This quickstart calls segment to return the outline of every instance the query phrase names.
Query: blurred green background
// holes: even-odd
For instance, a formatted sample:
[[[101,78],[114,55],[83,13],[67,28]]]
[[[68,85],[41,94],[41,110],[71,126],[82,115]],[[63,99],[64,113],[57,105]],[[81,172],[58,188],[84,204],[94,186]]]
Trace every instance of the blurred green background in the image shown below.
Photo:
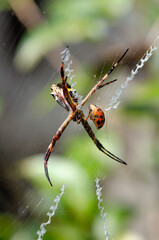
[[[76,89],[80,95],[85,96],[94,84],[99,80],[126,49],[131,48],[122,63],[109,78],[109,80],[117,78],[117,82],[97,92],[83,108],[87,116],[89,103],[98,104],[103,110],[107,108],[111,98],[158,35],[159,23],[159,1],[114,0],[110,1],[106,0],[35,0],[0,0],[0,6],[0,151],[0,240],[38,239],[37,232],[42,222],[46,222],[48,218],[46,214],[51,206],[62,185],[66,183],[66,191],[52,220],[43,239],[70,240],[77,239],[81,240],[88,239],[100,240],[104,239],[103,223],[98,210],[98,203],[95,193],[95,178],[98,177],[103,188],[103,205],[107,213],[109,230],[112,239],[119,240],[157,240],[159,235],[158,223],[159,219],[159,123],[159,67],[159,55],[157,50],[151,58],[139,72],[123,93],[121,103],[116,111],[105,112],[107,121],[104,127],[98,132],[94,129],[95,133],[104,146],[112,152],[126,161],[129,166],[123,166],[113,161],[98,151],[81,126],[71,122],[54,149],[49,161],[49,172],[54,186],[51,188],[46,179],[43,167],[43,157],[51,138],[67,116],[67,112],[58,105],[50,95],[50,86],[60,81],[59,71],[61,62],[60,52],[68,45],[70,46],[73,74],[75,74]]]

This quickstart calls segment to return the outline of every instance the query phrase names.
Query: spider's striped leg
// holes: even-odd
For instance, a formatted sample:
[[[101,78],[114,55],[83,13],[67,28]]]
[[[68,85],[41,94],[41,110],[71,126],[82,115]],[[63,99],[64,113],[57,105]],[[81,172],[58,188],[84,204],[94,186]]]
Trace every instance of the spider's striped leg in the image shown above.
[[[65,78],[64,69],[64,62],[62,60],[62,65],[60,71],[61,76],[63,84],[64,83],[66,83],[67,79],[67,75]]]
[[[47,150],[45,154],[44,160],[44,164],[45,174],[47,178],[47,179],[52,187],[51,179],[50,181],[48,170],[47,163],[49,159],[51,153],[56,142],[59,138],[59,134],[56,134],[51,141],[50,145],[49,145]]]
[[[62,60],[62,65],[60,70],[62,81],[62,87],[64,96],[66,100],[70,106],[71,110],[72,108],[73,113],[76,109],[77,104],[75,103],[71,96],[69,92],[68,87],[66,81],[67,83],[67,75],[65,78],[64,69],[64,63]]]
[[[113,65],[107,73],[103,78],[101,81],[103,82],[111,73],[120,62],[124,57],[128,51],[130,49],[127,49],[117,62]],[[104,80],[103,81],[103,79],[104,79]]]
[[[62,134],[65,129],[69,123],[72,119],[72,115],[70,114],[66,120],[65,120],[56,133],[56,134],[52,139],[50,145],[49,145],[47,150],[45,154],[44,161],[44,165],[45,173],[46,177],[52,187],[51,179],[50,181],[48,170],[47,163],[48,161],[54,146],[57,141],[58,141]]]
[[[120,62],[124,57],[129,49],[127,49],[118,61],[114,64],[113,65],[101,80],[99,81],[98,82],[91,90],[82,102],[81,106],[83,106],[90,96],[93,95],[93,94],[96,90],[100,88],[100,87],[107,78],[113,71],[118,65]]]
[[[89,136],[90,136],[97,147],[97,148],[109,157],[123,164],[127,165],[128,164],[113,154],[103,147],[103,146],[96,137],[87,121],[82,116],[81,121],[83,126],[87,132]]]
[[[118,80],[116,79],[113,80],[108,82],[104,84],[101,84],[97,89],[103,88],[103,87],[112,83]]]

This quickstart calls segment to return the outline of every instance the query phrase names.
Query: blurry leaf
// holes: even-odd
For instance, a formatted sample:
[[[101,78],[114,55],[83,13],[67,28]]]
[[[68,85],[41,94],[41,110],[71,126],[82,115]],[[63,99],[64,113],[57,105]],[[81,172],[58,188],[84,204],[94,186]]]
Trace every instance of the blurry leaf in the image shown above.
[[[9,10],[10,8],[9,4],[8,4],[7,0],[0,0],[0,11],[5,10]]]
[[[75,222],[71,224],[67,223],[69,222],[63,222],[65,223],[60,225],[56,224],[54,226],[50,226],[50,229],[49,229],[52,234],[50,237],[50,240],[53,239],[52,236],[54,236],[54,240],[55,239],[66,240],[75,240],[73,239],[79,240],[83,240],[83,233],[76,224]]]
[[[143,81],[137,84],[135,89],[134,90],[133,94],[136,96],[132,99],[134,103],[148,103],[148,102],[152,104],[153,105],[157,104],[159,100],[159,83],[158,79],[150,79],[145,82]]]
[[[81,1],[75,0],[70,0],[64,1],[66,0],[62,0],[52,4],[48,3],[47,7],[48,11],[49,17],[53,19],[58,17],[59,16],[64,17],[62,18],[72,19],[72,12],[77,18],[92,17],[102,17],[106,18],[111,17],[118,17],[125,12],[125,13],[129,10],[132,3],[132,1],[130,0],[129,1],[123,0],[117,1],[119,0],[114,0],[107,2],[104,0],[97,1],[87,0],[88,1],[82,0]],[[66,12],[65,8],[66,9],[68,10]],[[56,12],[53,14],[51,13]]]
[[[97,176],[101,178],[105,176],[109,168],[109,171],[114,167],[119,164],[120,163],[118,163],[107,156],[100,151],[98,149],[92,140],[84,130],[81,126],[81,131],[84,131],[82,135],[75,136],[69,139],[69,143],[67,143],[66,152],[67,156],[71,155],[71,158],[73,158],[77,160],[80,164],[86,168],[89,174],[94,180]],[[103,145],[104,146],[110,151],[114,154],[120,151],[120,147],[119,141],[115,138],[117,137],[112,137],[112,140],[107,141],[107,137],[105,133],[100,133],[98,137],[98,135],[96,131],[94,131],[96,135],[96,136]],[[113,148],[113,146],[118,146],[118,149],[117,147]]]
[[[125,110],[132,113],[140,115],[145,114],[149,116],[157,117],[158,119],[159,115],[159,83],[158,79],[150,79],[149,81],[138,84],[136,86],[131,93],[129,100],[130,101],[125,104]]]
[[[25,228],[22,229],[24,230],[18,231],[14,234],[13,235],[11,239],[14,240],[23,240],[21,239],[26,240],[27,240],[31,239],[34,233],[31,231],[30,232],[31,225],[30,228],[25,227],[27,228],[23,229]]]
[[[56,102],[50,94],[51,90],[50,89],[50,85],[46,85],[44,89],[41,91],[33,98],[29,101],[27,107],[29,110],[30,111],[39,116],[39,117],[46,116],[47,113],[50,112],[53,107],[57,104]]]
[[[48,194],[48,189],[50,189],[51,196],[53,190],[55,195],[60,187],[64,184],[66,184],[67,192],[67,196],[64,195],[63,198],[65,202],[69,207],[71,209],[77,213],[80,218],[83,218],[83,214],[89,213],[90,209],[90,201],[92,201],[92,197],[94,196],[92,182],[90,182],[89,177],[86,170],[84,169],[76,163],[72,161],[71,162],[67,159],[64,159],[56,156],[50,157],[48,167],[50,175],[53,185],[53,187],[51,187],[46,178],[42,161],[41,165],[39,160],[43,161],[43,155],[38,155],[33,157],[28,158],[22,161],[21,162],[20,168],[22,176],[26,178],[36,185],[42,191],[44,195]],[[32,168],[35,171],[31,171]],[[91,190],[92,187],[92,192]]]
[[[8,215],[2,215],[1,213],[0,218],[0,239],[10,239],[10,238],[13,234],[18,228],[19,226],[19,222],[14,220],[14,216]],[[13,224],[14,221],[14,226]]]
[[[54,36],[51,35],[51,30],[48,25],[49,24],[43,24],[43,26],[41,25],[38,29],[38,27],[33,31],[29,33],[25,34],[22,40],[17,49],[14,61],[17,66],[20,70],[25,71],[32,70],[38,63],[43,56],[44,58],[45,53],[47,52],[56,46],[60,45],[60,40],[57,35],[56,37],[56,31]]]
[[[138,117],[144,116],[157,118],[158,120],[159,116],[159,109],[147,104],[140,105],[138,104],[134,105],[136,104],[129,104],[129,102],[125,107],[125,109],[129,115],[130,113],[135,115],[135,117],[140,116]]]
[[[92,20],[86,21],[82,20],[78,22],[65,22],[65,26],[63,26],[63,22],[52,24],[54,25],[49,25],[45,23],[38,28],[37,28],[33,31],[25,35],[22,40],[17,49],[16,53],[15,60],[14,60],[17,67],[24,71],[28,71],[34,68],[45,54],[49,52],[50,50],[59,46],[63,44],[63,42],[79,42],[85,38],[89,37],[90,39],[94,36],[96,36],[91,30],[92,28],[96,28],[102,34],[105,32],[102,26],[99,21]],[[64,30],[65,27],[65,34],[63,34]],[[99,37],[99,32],[98,35]]]
[[[115,203],[114,201],[113,205],[111,202],[107,207],[111,213],[110,218],[110,222],[112,223],[110,227],[112,233],[113,232],[116,236],[117,237],[120,231],[121,232],[122,232],[126,225],[127,226],[129,222],[130,219],[130,222],[134,214],[134,210],[133,207],[127,205],[123,205],[120,203]]]
[[[111,8],[106,4],[105,0],[99,1],[90,1],[92,0],[84,1],[72,1],[74,0],[63,1],[65,0],[56,2],[52,1],[48,1],[47,4],[48,4],[45,11],[48,15],[49,19],[48,22],[44,22],[39,26],[34,29],[24,36],[17,49],[15,59],[15,63],[20,69],[24,71],[28,71],[34,68],[45,54],[49,52],[52,49],[61,45],[64,43],[73,43],[80,42],[86,39],[95,40],[101,39],[106,36],[108,27],[107,25],[108,15],[111,16]],[[126,13],[130,6],[131,1],[121,0],[118,9],[112,17],[116,17],[121,14],[121,11]],[[112,0],[112,5],[116,6],[117,2],[116,0]]]
[[[127,231],[125,232],[116,238],[116,240],[145,240],[145,238],[137,232],[133,231]]]

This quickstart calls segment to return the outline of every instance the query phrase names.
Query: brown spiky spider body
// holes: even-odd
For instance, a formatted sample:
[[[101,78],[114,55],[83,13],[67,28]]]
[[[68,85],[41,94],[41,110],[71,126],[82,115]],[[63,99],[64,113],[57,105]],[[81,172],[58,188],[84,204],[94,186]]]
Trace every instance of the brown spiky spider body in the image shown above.
[[[50,145],[49,145],[44,158],[44,164],[45,174],[51,186],[52,186],[51,180],[50,180],[48,172],[47,164],[48,160],[56,142],[58,141],[62,134],[65,129],[70,122],[72,120],[76,122],[79,124],[81,123],[86,131],[97,147],[97,148],[109,157],[121,163],[126,165],[126,162],[125,162],[113,154],[105,148],[103,146],[96,137],[91,128],[87,120],[88,120],[89,116],[90,118],[95,124],[97,128],[98,129],[102,127],[105,119],[103,111],[98,107],[95,105],[91,104],[89,108],[89,113],[87,118],[86,119],[83,112],[81,109],[82,107],[86,102],[89,98],[91,96],[99,89],[103,87],[116,81],[116,79],[109,82],[105,83],[104,82],[123,58],[127,52],[129,50],[127,49],[120,59],[114,64],[112,66],[110,69],[101,80],[96,83],[98,84],[95,85],[84,99],[81,104],[78,104],[78,99],[75,93],[76,93],[67,82],[67,75],[65,78],[64,69],[64,60],[65,56],[64,56],[60,72],[61,73],[62,83],[54,84],[52,85],[51,90],[52,90],[51,94],[60,105],[64,107],[67,111],[70,111],[69,115],[57,131],[55,136],[52,139]]]

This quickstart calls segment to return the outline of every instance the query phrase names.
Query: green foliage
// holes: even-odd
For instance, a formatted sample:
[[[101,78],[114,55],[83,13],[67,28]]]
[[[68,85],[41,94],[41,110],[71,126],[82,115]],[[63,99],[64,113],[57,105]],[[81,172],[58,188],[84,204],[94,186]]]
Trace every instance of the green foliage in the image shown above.
[[[142,117],[146,117],[146,116],[150,118],[151,117],[156,118],[157,121],[159,118],[159,109],[158,105],[159,99],[159,83],[158,79],[148,79],[147,82],[142,82],[136,85],[135,91],[131,91],[131,97],[129,98],[129,102],[126,103],[124,109],[125,107],[125,111],[127,111],[130,115],[130,113],[134,115],[134,117],[138,117],[136,116]]]
[[[113,161],[97,149],[93,142],[88,135],[83,129],[81,129],[83,133],[82,135],[75,136],[71,138],[70,139],[66,146],[66,156],[70,157],[69,156],[71,153],[71,157],[77,161],[85,168],[86,168],[90,176],[93,180],[97,177],[101,178],[104,177],[108,170],[112,169],[113,170],[115,161]],[[119,141],[116,141],[114,136],[112,142],[107,140],[105,136],[105,133],[97,133],[97,131],[95,131],[96,134],[104,146],[112,152],[118,151],[119,154],[120,150],[120,146]],[[117,145],[118,147],[114,149],[112,149],[112,148]]]
[[[10,7],[7,1],[5,0],[0,0],[0,11],[5,10],[10,10]]]
[[[34,68],[44,55],[45,55],[51,50],[64,44],[62,43],[69,44],[78,43],[84,40],[89,40],[93,41],[98,40],[103,38],[107,35],[108,29],[107,23],[109,19],[109,23],[115,19],[126,13],[130,8],[131,4],[131,0],[128,1],[124,0],[120,0],[120,4],[118,1],[114,0],[106,4],[105,0],[99,1],[95,1],[89,0],[85,1],[71,0],[67,1],[61,0],[63,1],[47,1],[47,3],[44,7],[45,16],[47,19],[47,21],[43,21],[40,25],[34,28],[27,33],[25,33],[21,41],[18,46],[15,58],[15,63],[20,69],[24,71],[28,71]],[[124,9],[122,6],[125,5]],[[116,9],[116,4],[118,6]]]
[[[41,196],[45,196],[45,200],[40,204],[40,208],[35,209],[35,208],[29,210],[38,215],[42,208],[43,209],[39,224],[46,221],[46,214],[49,210],[49,207],[54,204],[53,200],[59,192],[59,189],[65,182],[66,186],[66,190],[59,204],[59,207],[53,218],[52,222],[47,228],[46,239],[74,239],[77,233],[77,239],[91,239],[96,236],[100,236],[100,228],[102,233],[103,222],[99,219],[99,211],[97,205],[97,199],[95,193],[95,176],[93,176],[96,167],[99,168],[107,169],[107,165],[96,156],[92,157],[95,152],[92,147],[88,147],[88,143],[82,136],[75,140],[73,140],[74,144],[74,148],[67,149],[67,155],[71,155],[71,157],[64,157],[66,158],[59,157],[54,154],[49,161],[49,168],[50,176],[53,181],[53,188],[51,188],[44,174],[43,164],[39,166],[39,162],[43,157],[43,155],[28,158],[23,160],[20,167],[22,176],[30,181],[36,188]],[[114,202],[105,205],[105,209],[112,209],[111,213],[111,217],[116,223],[120,220],[121,226],[118,230],[121,229],[129,217],[131,211],[127,206],[117,207],[114,208]],[[84,154],[82,147],[82,144],[87,145],[88,154]],[[87,164],[83,164],[85,160]],[[34,169],[34,171],[30,171],[30,169]],[[98,175],[101,175],[98,170]],[[97,158],[99,162],[97,165]],[[80,148],[81,154],[79,151]]]

